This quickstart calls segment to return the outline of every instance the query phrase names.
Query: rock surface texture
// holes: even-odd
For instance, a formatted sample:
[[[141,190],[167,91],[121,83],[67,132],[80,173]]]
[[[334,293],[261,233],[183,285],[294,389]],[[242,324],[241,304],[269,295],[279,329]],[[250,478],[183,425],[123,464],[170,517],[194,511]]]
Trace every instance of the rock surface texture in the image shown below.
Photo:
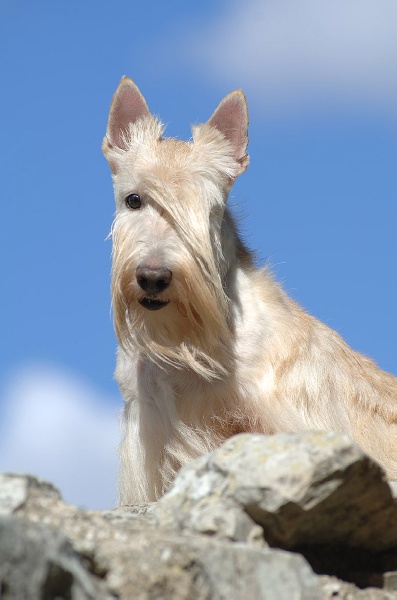
[[[230,439],[217,450],[182,469],[168,493],[157,504],[122,507],[104,512],[88,512],[64,503],[55,487],[34,477],[12,474],[0,475],[0,600],[7,600],[163,600],[332,600],[397,600],[397,506],[392,486],[387,483],[381,468],[347,438],[336,434],[306,432],[269,436],[243,433]]]

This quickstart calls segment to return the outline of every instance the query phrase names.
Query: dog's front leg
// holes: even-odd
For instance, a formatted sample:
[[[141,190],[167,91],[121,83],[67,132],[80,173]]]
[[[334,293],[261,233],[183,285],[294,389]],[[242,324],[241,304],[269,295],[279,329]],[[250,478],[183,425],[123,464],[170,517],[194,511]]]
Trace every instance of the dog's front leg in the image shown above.
[[[116,373],[116,377],[124,397],[125,403],[122,419],[123,429],[123,436],[120,446],[120,473],[119,478],[120,504],[129,504],[157,500],[164,492],[179,466],[167,453],[167,449],[173,448],[183,426],[177,414],[173,389],[169,383],[167,373],[142,355],[136,358],[128,356],[119,350]]]

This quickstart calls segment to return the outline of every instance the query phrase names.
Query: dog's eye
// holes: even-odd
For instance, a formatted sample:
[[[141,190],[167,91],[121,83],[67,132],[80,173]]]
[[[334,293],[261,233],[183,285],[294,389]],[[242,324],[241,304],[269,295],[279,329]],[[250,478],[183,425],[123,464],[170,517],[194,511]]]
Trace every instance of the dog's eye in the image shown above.
[[[135,194],[130,194],[125,198],[125,202],[128,207],[132,209],[139,209],[141,206],[141,200],[139,195]]]

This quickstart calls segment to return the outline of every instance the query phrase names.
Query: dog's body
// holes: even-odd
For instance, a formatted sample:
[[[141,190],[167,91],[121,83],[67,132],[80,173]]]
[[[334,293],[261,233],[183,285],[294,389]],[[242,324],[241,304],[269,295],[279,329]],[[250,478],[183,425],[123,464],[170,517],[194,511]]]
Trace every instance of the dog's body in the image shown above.
[[[120,343],[116,376],[125,400],[123,440],[121,444],[120,503],[125,504],[155,500],[163,494],[180,466],[218,446],[223,440],[240,431],[271,433],[312,429],[332,430],[347,433],[382,464],[390,478],[397,479],[397,379],[379,369],[373,362],[350,349],[336,333],[305,312],[282,291],[266,269],[256,269],[251,254],[241,242],[225,203],[234,179],[247,168],[248,118],[245,98],[240,90],[227,95],[207,123],[193,128],[192,143],[162,137],[163,126],[149,111],[144,99],[132,80],[123,78],[113,99],[103,149],[112,169],[116,201],[116,217],[113,228],[113,266],[112,293],[116,332]]]

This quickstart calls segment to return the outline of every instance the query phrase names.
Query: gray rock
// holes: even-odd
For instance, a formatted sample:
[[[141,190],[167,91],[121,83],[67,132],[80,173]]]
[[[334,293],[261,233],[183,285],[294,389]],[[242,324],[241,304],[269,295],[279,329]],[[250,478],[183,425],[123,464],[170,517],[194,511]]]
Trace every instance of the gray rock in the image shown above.
[[[105,588],[107,595],[125,600],[135,599],[150,600],[154,598],[174,600],[238,600],[242,597],[251,597],[259,600],[272,598],[321,599],[321,588],[311,569],[303,557],[277,550],[258,549],[246,544],[233,544],[207,536],[192,535],[158,528],[147,517],[152,507],[124,507],[113,511],[89,512],[67,505],[42,482],[29,477],[25,486],[20,483],[25,492],[22,502],[15,503],[13,525],[24,530],[28,522],[28,541],[32,535],[35,543],[23,541],[24,552],[12,557],[7,564],[15,563],[16,569],[4,574],[5,585],[13,592],[12,600],[23,598],[22,591],[28,589],[33,591],[25,597],[33,600],[49,586],[46,582],[53,572],[49,565],[56,564],[55,574],[61,570],[58,584],[50,584],[60,597],[85,598],[84,593],[92,594],[88,583],[78,579],[80,565],[85,565],[88,582],[97,587],[95,599],[101,600]],[[207,533],[211,534],[214,525],[211,514],[206,524]],[[216,517],[233,522],[223,508]],[[24,573],[25,587],[17,588],[22,584],[16,576],[19,571]],[[39,573],[39,583],[32,583],[33,573]],[[16,539],[16,535],[5,532],[4,539]],[[242,513],[253,528],[261,529]],[[57,530],[62,530],[62,537],[58,537]],[[43,544],[48,546],[42,551]]]
[[[214,543],[212,548],[203,548],[202,558],[204,570],[208,577],[212,587],[214,600],[226,600],[248,598],[266,600],[284,599],[305,600],[322,599],[323,595],[321,588],[311,569],[302,556],[277,550],[262,550],[251,548],[244,544],[236,544]]]
[[[59,491],[49,483],[29,475],[15,474],[0,474],[0,515],[9,515],[16,512],[25,505],[29,498],[39,496],[42,502],[45,498],[50,501],[57,501],[61,499]]]
[[[146,503],[134,505],[122,505],[116,508],[110,510],[110,512],[118,514],[122,514],[133,515],[141,517],[141,516],[146,517],[146,516],[150,517],[155,507],[156,503],[151,501],[150,503]]]
[[[365,589],[357,589],[357,587],[352,584],[341,581],[333,577],[322,576],[319,579],[322,586],[323,594],[323,600],[396,600],[397,596],[393,592],[372,587]]]
[[[391,591],[397,592],[397,571],[391,571],[393,572],[388,572],[384,573],[384,586],[386,590]]]
[[[64,535],[17,517],[0,517],[0,596],[6,600],[52,600],[56,598],[75,600],[104,600],[109,597],[100,583],[88,572]]]
[[[197,531],[203,531],[203,504],[207,521],[212,507],[215,515],[221,512],[222,501],[231,506],[235,525],[234,532],[227,517],[217,521],[219,534],[236,539],[251,537],[239,509],[264,528],[266,542],[273,546],[292,548],[303,545],[340,544],[379,552],[397,545],[397,509],[382,469],[345,436],[322,432],[281,433],[273,436],[241,434],[230,439],[212,453],[195,461],[181,470],[169,492],[160,500],[154,511],[154,517],[160,525],[170,526],[173,514],[176,526]]]
[[[169,529],[185,530],[210,535],[216,535],[221,538],[253,544],[258,547],[267,546],[263,534],[263,528],[256,524],[252,518],[231,498],[222,498],[209,494],[200,498],[189,499],[188,495],[172,496],[172,500],[162,500],[153,511],[154,521],[162,527]]]
[[[18,475],[0,476],[0,513],[7,516],[0,517],[0,598],[6,600],[112,600],[227,600],[254,598],[258,600],[397,600],[396,502],[380,468],[344,436],[308,432],[273,436],[243,434],[231,439],[213,453],[199,459],[181,471],[169,493],[156,504],[119,507],[115,510],[88,512],[64,503],[54,487],[33,477]],[[263,536],[271,545],[303,552],[306,558],[297,553],[267,547]],[[366,588],[360,590],[352,582]]]
[[[126,600],[132,598],[140,600],[155,598],[174,600],[240,600],[247,597],[257,600],[295,599],[320,600],[322,596],[321,586],[306,561],[301,556],[277,550],[256,549],[244,544],[233,544],[209,537],[179,534],[152,529],[135,533],[125,545],[110,540],[98,547],[96,560],[106,562],[108,571],[107,582],[109,590]]]

